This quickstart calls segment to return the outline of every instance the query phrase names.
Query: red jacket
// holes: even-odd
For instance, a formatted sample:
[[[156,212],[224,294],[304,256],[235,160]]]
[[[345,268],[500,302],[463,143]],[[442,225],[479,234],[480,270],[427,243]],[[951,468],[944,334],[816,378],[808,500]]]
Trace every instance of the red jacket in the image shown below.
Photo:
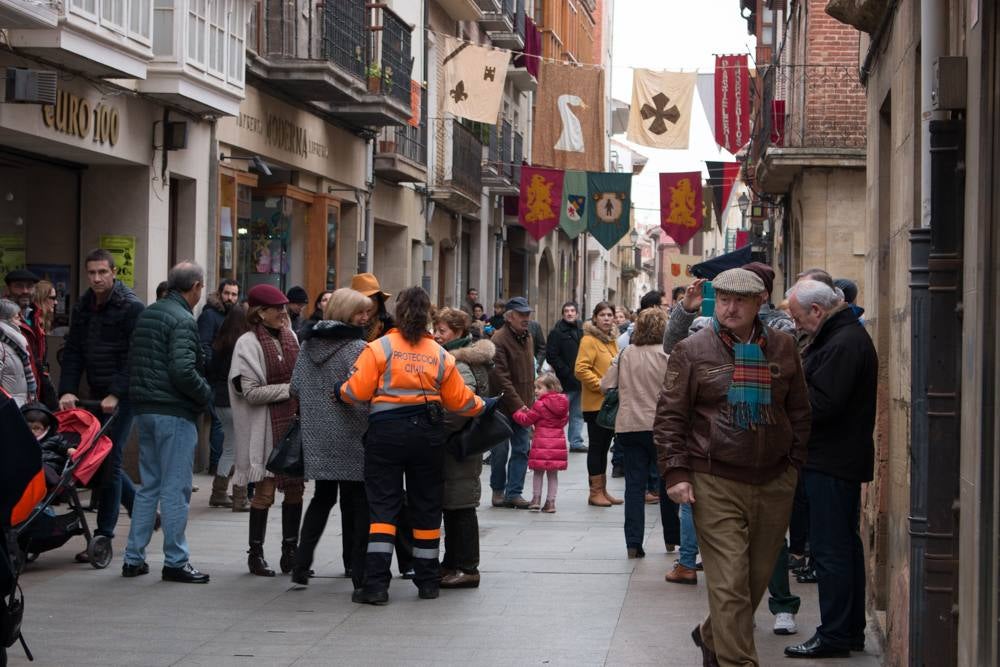
[[[534,433],[529,454],[528,465],[531,470],[565,470],[567,466],[567,442],[563,430],[568,421],[569,411],[569,400],[563,393],[550,392],[536,399],[531,408],[524,408],[514,413],[512,418],[523,427],[535,426]]]

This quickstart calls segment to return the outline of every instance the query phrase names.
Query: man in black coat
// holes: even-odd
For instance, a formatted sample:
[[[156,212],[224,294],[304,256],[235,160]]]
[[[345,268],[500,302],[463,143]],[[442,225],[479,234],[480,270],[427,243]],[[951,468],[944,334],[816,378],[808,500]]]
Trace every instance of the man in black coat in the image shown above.
[[[240,287],[235,280],[227,278],[220,281],[218,291],[209,295],[197,321],[199,336],[206,367],[211,360],[214,341],[229,311],[239,301]],[[231,507],[232,503],[227,499],[225,477],[218,479],[217,466],[222,454],[225,435],[223,425],[214,408],[214,400],[209,409],[211,420],[209,473],[216,476],[213,485],[213,494],[209,502],[212,507]]]
[[[566,302],[562,308],[562,319],[558,321],[551,331],[546,344],[545,359],[553,369],[570,403],[570,413],[568,437],[571,452],[588,452],[588,447],[584,444],[582,435],[584,426],[581,408],[581,386],[575,375],[574,369],[583,330],[578,320],[578,310],[575,302]]]
[[[90,399],[99,400],[102,411],[106,416],[118,410],[117,417],[108,434],[113,445],[105,465],[106,474],[100,491],[96,533],[113,538],[121,503],[131,513],[136,489],[130,479],[121,472],[122,452],[131,431],[133,416],[129,399],[128,355],[135,322],[145,307],[134,293],[116,277],[117,271],[113,256],[105,249],[95,249],[85,257],[85,266],[90,286],[73,309],[69,331],[63,352],[59,390],[59,407],[64,410],[76,407],[80,382],[86,373]]]
[[[784,649],[787,656],[809,658],[846,657],[850,651],[864,649],[865,611],[865,567],[859,525],[861,484],[873,480],[874,432],[878,359],[873,343],[855,315],[828,285],[814,280],[802,280],[789,291],[789,309],[798,329],[809,335],[803,353],[803,364],[810,397],[812,417],[807,459],[803,472],[810,513],[810,545],[817,575],[821,620],[815,635],[804,643]]]

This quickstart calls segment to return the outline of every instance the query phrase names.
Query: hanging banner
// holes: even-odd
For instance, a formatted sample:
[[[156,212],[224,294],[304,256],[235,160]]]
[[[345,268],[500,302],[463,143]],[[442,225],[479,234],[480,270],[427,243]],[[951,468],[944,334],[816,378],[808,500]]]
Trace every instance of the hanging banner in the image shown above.
[[[723,227],[730,199],[734,191],[735,185],[739,179],[740,166],[738,162],[727,162],[705,161],[709,174],[708,184],[712,187],[712,199],[715,209],[716,217],[721,231]]]
[[[715,216],[713,214],[714,187],[703,182],[702,185],[702,210],[703,222],[701,231],[705,232],[709,232],[713,231],[713,224]]]
[[[591,67],[582,67],[543,60],[540,65],[539,82],[535,108],[532,150],[532,163],[567,170],[595,171],[603,168],[605,132],[604,125],[603,70]]]
[[[446,36],[444,40],[444,99],[443,110],[457,116],[492,125],[498,122],[510,53],[506,51],[489,49]]]
[[[518,204],[518,222],[535,240],[539,240],[558,226],[560,222],[560,204],[563,198],[563,183],[564,173],[560,170],[547,169],[524,166],[521,169],[520,194]]]
[[[702,222],[702,193],[700,172],[685,172],[681,173],[663,173],[659,175],[660,187],[661,227],[674,241],[678,246],[682,246],[701,230]]]
[[[716,57],[715,70],[715,130],[716,142],[731,153],[736,154],[750,139],[750,85],[747,55],[729,55]]]
[[[633,88],[627,137],[633,143],[660,149],[684,149],[688,147],[694,92],[697,77],[697,73],[660,72],[644,69],[635,69],[633,73]]]
[[[129,288],[134,288],[135,270],[136,242],[134,236],[114,235],[101,235],[100,240],[100,247],[108,251],[114,258],[117,271],[116,277]]]
[[[779,147],[784,147],[786,111],[786,102],[783,100],[773,100],[771,109],[772,117],[770,140],[772,145]]]
[[[421,119],[421,107],[422,89],[419,82],[411,79],[410,84],[410,109],[411,115],[407,122],[409,126],[415,127],[419,127]]]
[[[714,130],[715,124],[715,90],[714,73],[699,73],[697,76],[696,88],[699,99],[710,129]]]
[[[607,249],[610,249],[629,232],[631,204],[630,199],[632,174],[595,172],[589,172],[587,176],[588,194],[587,206],[591,206],[592,210],[588,217],[588,229],[593,237]]]
[[[592,208],[588,203],[587,173],[578,171],[566,171],[564,177],[562,203],[560,219],[560,226],[570,239],[574,239],[588,227],[589,218]]]

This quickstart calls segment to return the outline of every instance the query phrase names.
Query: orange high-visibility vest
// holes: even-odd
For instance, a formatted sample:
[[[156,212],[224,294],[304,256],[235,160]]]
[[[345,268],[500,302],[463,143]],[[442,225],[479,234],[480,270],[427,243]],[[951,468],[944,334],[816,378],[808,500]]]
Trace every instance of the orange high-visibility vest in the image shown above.
[[[350,378],[340,388],[340,399],[347,403],[371,402],[370,414],[427,403],[439,403],[447,410],[463,416],[475,416],[482,412],[485,404],[465,384],[455,366],[454,358],[427,334],[415,345],[408,342],[394,327],[382,337],[368,344],[357,359]]]

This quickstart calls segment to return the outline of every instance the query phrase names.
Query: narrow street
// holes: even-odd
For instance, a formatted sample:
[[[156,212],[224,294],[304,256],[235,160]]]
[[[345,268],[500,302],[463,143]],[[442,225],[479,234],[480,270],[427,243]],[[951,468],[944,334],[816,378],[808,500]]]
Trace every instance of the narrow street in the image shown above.
[[[586,506],[585,455],[573,454],[569,470],[561,474],[556,515],[490,508],[480,510],[483,585],[475,590],[444,591],[437,601],[420,601],[412,584],[394,579],[387,608],[351,604],[351,581],[342,577],[338,506],[318,551],[314,582],[305,590],[292,589],[287,575],[269,579],[249,576],[245,564],[247,515],[207,507],[210,477],[198,475],[188,530],[194,565],[212,575],[208,586],[163,583],[158,574],[163,561],[157,536],[150,547],[151,574],[134,580],[120,577],[121,555],[129,523],[122,516],[112,566],[101,572],[71,560],[82,544],[80,537],[29,566],[21,581],[28,602],[23,630],[38,667],[76,665],[528,665],[699,665],[701,655],[689,639],[690,630],[708,609],[704,586],[673,586],[662,581],[675,556],[664,554],[656,506],[647,506],[647,558],[627,561],[622,535],[622,508],[602,509]],[[795,584],[791,588],[803,599],[797,636],[776,637],[765,599],[756,615],[756,640],[762,665],[880,665],[878,646],[869,634],[865,652],[848,660],[786,661],[782,647],[808,638],[819,619],[815,586]],[[279,548],[280,513],[272,512],[267,555],[276,568]],[[11,650],[11,665],[29,665],[18,646]],[[622,496],[624,480],[615,479],[611,491]],[[482,480],[488,498],[488,466]]]

